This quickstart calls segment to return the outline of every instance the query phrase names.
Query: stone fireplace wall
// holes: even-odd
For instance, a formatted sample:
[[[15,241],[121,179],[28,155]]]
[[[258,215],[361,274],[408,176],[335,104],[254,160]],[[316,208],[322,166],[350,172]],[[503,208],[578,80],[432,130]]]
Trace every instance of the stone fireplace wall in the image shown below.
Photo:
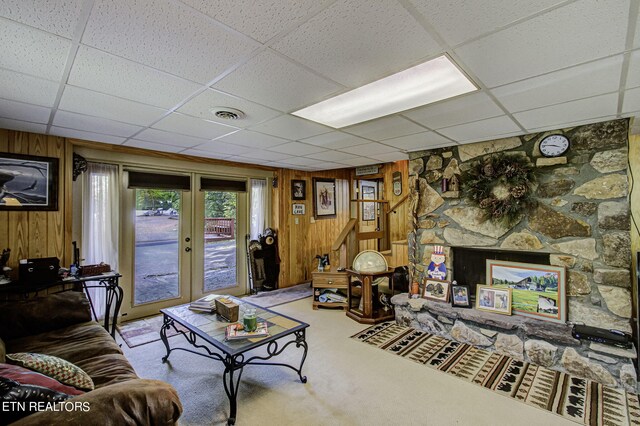
[[[455,246],[548,252],[552,265],[567,267],[567,317],[569,322],[631,332],[632,302],[631,288],[630,207],[628,199],[628,120],[623,119],[491,141],[411,153],[409,165],[411,196],[416,209],[416,217],[411,217],[414,226],[409,238],[410,258],[419,281],[429,261],[433,245]],[[485,315],[460,314],[461,310],[430,303],[412,307],[403,300],[407,312],[404,321],[418,324],[417,315],[421,310],[443,326],[442,333],[453,337],[463,330],[468,342],[469,333],[476,333],[472,340],[479,340],[496,350],[511,345],[523,358],[534,360],[543,345],[552,345],[554,354],[545,365],[584,376],[584,371],[604,367],[600,381],[608,384],[629,382],[629,370],[634,351],[627,351],[624,355],[616,349],[572,341],[569,326],[554,327],[547,322],[537,320],[521,322],[522,316],[506,327],[497,326]],[[467,204],[462,192],[441,190],[441,178],[459,177],[473,161],[498,152],[526,156],[535,167],[538,182],[535,191],[537,206],[511,227],[483,220],[483,211]],[[544,158],[539,151],[539,143],[546,135],[560,133],[569,137],[571,147],[565,157]],[[537,328],[553,330],[539,340],[540,333],[526,333],[527,327],[530,331]]]

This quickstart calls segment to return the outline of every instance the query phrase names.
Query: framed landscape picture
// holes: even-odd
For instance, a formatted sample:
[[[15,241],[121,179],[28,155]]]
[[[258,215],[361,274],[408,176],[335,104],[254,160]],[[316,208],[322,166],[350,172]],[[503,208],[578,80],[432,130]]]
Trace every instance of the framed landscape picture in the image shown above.
[[[313,178],[314,215],[315,219],[331,218],[336,216],[336,179],[317,178]]]
[[[304,180],[292,180],[292,199],[295,200],[305,200],[306,198],[306,181]]]
[[[423,298],[443,302],[448,302],[449,297],[450,283],[449,281],[440,280],[436,279],[425,279],[423,291]]]
[[[565,295],[566,277],[565,268],[547,265],[512,262],[488,259],[486,265],[487,284],[495,288],[511,289],[513,293],[512,307],[514,314],[527,316],[553,322],[566,323],[566,299]]]
[[[507,315],[511,315],[512,309],[512,289],[508,288],[499,288],[477,284],[476,305],[476,309]]]
[[[28,211],[39,210],[53,211],[58,209],[58,158],[2,153],[0,153],[0,210]]]

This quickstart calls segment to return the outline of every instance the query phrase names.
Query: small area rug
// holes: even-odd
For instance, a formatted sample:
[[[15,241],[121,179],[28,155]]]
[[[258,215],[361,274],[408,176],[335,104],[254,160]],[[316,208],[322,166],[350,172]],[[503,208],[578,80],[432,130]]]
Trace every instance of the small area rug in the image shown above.
[[[592,426],[601,425],[640,425],[640,402],[637,394],[629,393],[621,389],[611,388],[589,380],[576,377],[465,344],[453,341],[392,322],[388,322],[370,327],[352,336],[352,338],[413,361],[452,375],[516,400],[551,412],[572,421]]]
[[[159,333],[163,323],[163,315],[159,314],[154,316],[132,321],[126,322],[117,326],[117,330],[127,345],[127,346],[131,348],[143,345],[155,341],[160,340],[160,335]],[[178,334],[174,328],[170,328],[167,332],[167,336],[170,337]]]
[[[313,290],[309,282],[300,284],[290,287],[263,292],[243,298],[244,300],[262,307],[267,308],[287,303],[312,296],[312,292]]]

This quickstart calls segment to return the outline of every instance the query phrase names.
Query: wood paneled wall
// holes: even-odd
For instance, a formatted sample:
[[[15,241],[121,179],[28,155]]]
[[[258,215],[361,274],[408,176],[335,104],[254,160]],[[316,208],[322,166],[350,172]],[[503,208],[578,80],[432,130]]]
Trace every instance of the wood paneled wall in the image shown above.
[[[384,199],[389,201],[389,207],[393,207],[404,197],[409,193],[408,188],[408,160],[385,164],[382,171],[384,176]],[[389,221],[388,225],[390,230],[390,241],[406,240],[409,231],[408,212],[408,199],[396,208],[396,213],[389,214]],[[402,176],[402,191],[400,195],[396,196],[393,192],[393,183],[392,176],[395,171],[400,171]]]
[[[273,189],[273,216],[272,225],[278,232],[278,237],[281,259],[279,285],[283,287],[288,287],[311,279],[311,272],[317,268],[317,261],[314,257],[318,254],[329,253],[331,265],[334,271],[338,266],[338,252],[332,252],[330,247],[350,218],[349,187],[350,169],[322,172],[307,172],[285,169],[281,169],[276,172],[278,180],[278,187]],[[336,202],[337,216],[333,218],[313,220],[313,192],[312,177],[331,178],[336,178]],[[291,180],[306,180],[306,200],[291,200],[291,184]],[[305,204],[305,215],[292,215],[292,203]]]
[[[55,157],[59,159],[58,192],[58,211],[32,211],[28,212],[6,211],[0,211],[0,249],[11,248],[11,254],[9,265],[16,271],[19,259],[45,257],[59,257],[62,265],[69,265],[71,258],[71,214],[70,188],[71,174],[67,162],[68,147],[64,138],[31,133],[0,129],[0,152],[8,153],[34,155],[48,157]]]

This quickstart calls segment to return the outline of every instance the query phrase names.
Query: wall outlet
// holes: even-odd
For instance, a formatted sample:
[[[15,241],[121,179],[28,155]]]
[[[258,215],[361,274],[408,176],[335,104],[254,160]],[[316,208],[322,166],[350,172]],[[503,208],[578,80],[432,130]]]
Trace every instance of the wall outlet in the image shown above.
[[[296,217],[294,220],[294,222],[297,226],[299,223],[299,218]]]

